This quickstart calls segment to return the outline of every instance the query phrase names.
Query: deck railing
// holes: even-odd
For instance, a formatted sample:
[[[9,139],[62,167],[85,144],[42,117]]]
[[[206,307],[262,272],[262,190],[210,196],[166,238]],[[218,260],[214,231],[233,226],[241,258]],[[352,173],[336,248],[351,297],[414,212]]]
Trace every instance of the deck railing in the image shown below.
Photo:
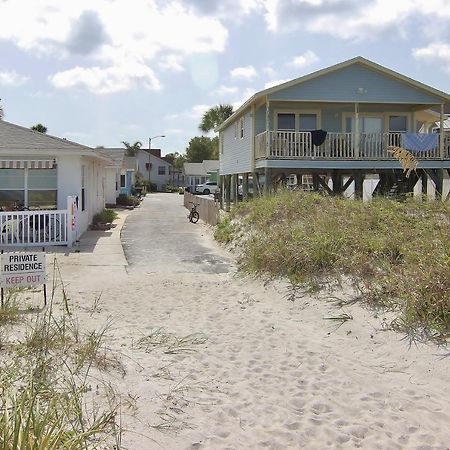
[[[360,133],[358,141],[355,133],[340,133],[328,132],[323,144],[319,146],[312,145],[312,135],[308,132],[269,131],[261,133],[255,136],[255,159],[262,159],[268,158],[279,159],[349,159],[374,160],[395,159],[388,150],[388,146],[402,146],[403,140],[403,133],[397,132],[375,133]],[[419,159],[441,159],[439,144],[434,149],[424,152],[417,152],[413,154]],[[444,159],[450,158],[450,135],[444,135]]]
[[[68,242],[68,211],[64,210],[42,210],[40,211],[22,211],[0,212],[0,246],[35,246],[66,245]]]

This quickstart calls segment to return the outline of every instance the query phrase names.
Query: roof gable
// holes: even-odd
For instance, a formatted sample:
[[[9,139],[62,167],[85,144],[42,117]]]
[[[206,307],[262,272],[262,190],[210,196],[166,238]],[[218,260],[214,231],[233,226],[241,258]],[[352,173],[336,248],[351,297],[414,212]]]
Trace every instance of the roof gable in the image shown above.
[[[282,87],[268,95],[268,99],[289,100],[324,101],[349,102],[398,103],[440,104],[443,97],[432,94],[428,91],[384,72],[380,71],[360,62],[352,64],[307,80],[300,81],[284,88]]]

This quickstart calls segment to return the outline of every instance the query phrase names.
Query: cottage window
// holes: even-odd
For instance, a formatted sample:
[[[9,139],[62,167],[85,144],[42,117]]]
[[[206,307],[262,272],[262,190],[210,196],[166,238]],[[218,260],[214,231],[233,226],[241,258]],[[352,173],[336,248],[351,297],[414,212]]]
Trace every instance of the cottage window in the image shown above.
[[[393,116],[389,116],[389,131],[392,132],[406,132],[407,130],[407,117],[404,115],[397,115]]]
[[[278,130],[285,131],[295,131],[295,114],[291,113],[279,113],[277,117],[278,123]]]
[[[126,176],[125,174],[121,174],[120,177],[120,187],[122,188],[126,188]]]
[[[14,204],[25,204],[25,169],[0,169],[0,206],[10,206]]]
[[[56,208],[57,202],[57,176],[56,169],[29,169],[27,172],[27,195],[28,193],[27,206],[30,208],[51,209]]]
[[[57,179],[56,168],[52,169],[0,169],[0,206],[10,207],[14,204],[19,205],[24,205],[30,208],[51,209],[56,208],[57,202]]]
[[[240,139],[242,139],[244,138],[245,122],[244,117],[242,117],[239,121],[239,133]]]
[[[311,131],[317,129],[317,115],[315,114],[299,114],[299,131]]]
[[[158,166],[158,175],[165,175],[166,173],[166,167],[164,166]]]

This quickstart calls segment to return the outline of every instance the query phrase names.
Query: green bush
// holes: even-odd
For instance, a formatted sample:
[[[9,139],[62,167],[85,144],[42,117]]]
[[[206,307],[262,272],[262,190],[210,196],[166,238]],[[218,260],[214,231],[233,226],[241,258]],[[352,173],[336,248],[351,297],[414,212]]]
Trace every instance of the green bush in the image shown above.
[[[240,249],[239,264],[243,271],[268,277],[286,277],[294,283],[305,283],[313,286],[330,281],[338,282],[345,278],[351,280],[368,303],[398,312],[398,318],[391,324],[397,328],[414,332],[420,331],[438,340],[450,335],[450,204],[439,202],[419,202],[410,198],[401,203],[381,197],[367,203],[309,193],[294,191],[257,199],[241,204],[232,211],[233,225],[233,233],[228,223],[220,224],[216,230],[216,239],[223,241],[233,238]]]
[[[116,212],[114,210],[110,209],[105,209],[99,213],[96,214],[93,218],[93,222],[94,224],[99,223],[112,223],[118,216]]]
[[[140,204],[140,200],[136,197],[129,195],[122,194],[118,196],[116,200],[116,204],[120,206],[132,206],[134,207],[139,205]]]
[[[234,227],[231,222],[230,217],[226,217],[218,223],[214,231],[214,238],[218,241],[226,244],[232,242],[234,238]]]

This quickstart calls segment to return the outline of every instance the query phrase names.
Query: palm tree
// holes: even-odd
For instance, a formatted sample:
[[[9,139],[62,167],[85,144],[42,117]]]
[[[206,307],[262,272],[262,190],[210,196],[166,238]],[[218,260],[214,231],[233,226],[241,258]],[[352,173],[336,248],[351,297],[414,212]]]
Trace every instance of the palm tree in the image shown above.
[[[212,107],[204,113],[200,124],[199,128],[202,132],[207,133],[212,130],[213,130],[221,124],[233,114],[233,106],[228,104],[220,105]]]
[[[123,141],[122,142],[123,143],[126,149],[126,156],[129,156],[134,157],[140,149],[142,147],[142,143],[140,141],[136,141],[135,143],[131,145],[129,142]]]
[[[36,123],[38,124],[32,126],[31,129],[31,130],[43,133],[45,134],[47,131],[47,127],[46,127],[40,123]]]

